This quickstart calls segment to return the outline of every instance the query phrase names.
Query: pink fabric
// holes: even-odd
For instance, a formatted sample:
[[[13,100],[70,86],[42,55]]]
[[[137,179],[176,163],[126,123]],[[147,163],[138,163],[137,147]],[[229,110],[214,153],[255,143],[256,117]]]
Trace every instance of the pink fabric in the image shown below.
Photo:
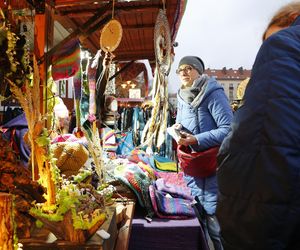
[[[52,138],[51,144],[61,142],[74,142],[85,143],[87,142],[85,138],[78,138],[73,134],[62,134],[64,135],[59,135],[53,139]]]
[[[71,134],[62,134],[64,135],[59,135],[52,140],[51,143],[65,142],[67,141],[74,142],[78,140],[78,139],[75,135]]]
[[[175,197],[180,197],[191,201],[194,199],[190,192],[189,191],[185,186],[181,186],[176,184],[167,183],[163,178],[160,178],[155,181],[156,186],[157,190],[160,191],[166,192],[172,195],[172,196],[175,195]]]
[[[173,172],[158,172],[158,177],[162,178],[168,183],[175,185],[179,185],[179,186],[187,188],[188,191],[189,189],[186,184],[184,180],[184,173],[182,172],[175,173]]]
[[[166,184],[170,184],[179,186],[185,190],[186,194],[191,194],[191,189],[187,186],[185,181],[184,178],[184,173],[182,172],[175,173],[173,172],[157,172],[157,180],[158,178],[162,178],[164,179]]]

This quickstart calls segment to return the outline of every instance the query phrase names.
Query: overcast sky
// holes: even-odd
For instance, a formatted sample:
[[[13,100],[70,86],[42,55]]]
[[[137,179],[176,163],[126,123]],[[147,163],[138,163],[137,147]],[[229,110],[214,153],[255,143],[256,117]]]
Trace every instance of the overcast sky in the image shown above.
[[[261,44],[261,38],[266,26],[273,15],[280,7],[292,1],[290,0],[188,0],[187,7],[177,34],[176,40],[179,46],[175,48],[175,60],[172,66],[169,78],[169,92],[173,93],[177,91],[179,84],[179,80],[175,73],[179,60],[186,55],[195,55],[202,58],[207,68],[220,69],[224,67],[237,69],[241,66],[247,69],[251,69],[256,55]]]

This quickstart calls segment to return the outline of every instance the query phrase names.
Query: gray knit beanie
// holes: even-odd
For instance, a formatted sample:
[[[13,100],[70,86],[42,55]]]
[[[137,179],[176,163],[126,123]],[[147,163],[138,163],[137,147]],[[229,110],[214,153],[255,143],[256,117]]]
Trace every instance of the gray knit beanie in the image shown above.
[[[182,65],[187,64],[185,65],[189,65],[195,68],[199,73],[201,76],[204,72],[205,68],[204,62],[198,57],[194,56],[186,56],[182,58],[179,63],[178,68]]]

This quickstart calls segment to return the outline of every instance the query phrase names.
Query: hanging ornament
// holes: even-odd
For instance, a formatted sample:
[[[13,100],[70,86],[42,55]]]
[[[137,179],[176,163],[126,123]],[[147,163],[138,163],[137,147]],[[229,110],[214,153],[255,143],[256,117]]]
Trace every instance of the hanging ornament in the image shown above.
[[[108,52],[113,52],[119,45],[121,41],[123,31],[120,22],[115,19],[112,19],[103,27],[100,38],[100,46],[103,51]]]
[[[154,31],[154,46],[156,61],[161,72],[167,74],[168,74],[170,69],[171,63],[171,42],[170,29],[165,10],[160,9],[156,20]]]
[[[123,31],[121,23],[118,20],[114,19],[114,2],[113,0],[112,18],[103,28],[101,32],[100,39],[100,46],[103,51],[108,52],[113,52],[119,45],[121,41]]]

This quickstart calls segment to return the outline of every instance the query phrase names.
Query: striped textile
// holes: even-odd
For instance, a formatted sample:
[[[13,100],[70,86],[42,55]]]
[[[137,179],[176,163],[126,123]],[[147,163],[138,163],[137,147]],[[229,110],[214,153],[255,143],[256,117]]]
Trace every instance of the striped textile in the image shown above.
[[[58,80],[68,78],[76,74],[80,68],[80,44],[78,39],[77,38],[69,41],[64,44],[52,57],[52,74],[53,80]]]

